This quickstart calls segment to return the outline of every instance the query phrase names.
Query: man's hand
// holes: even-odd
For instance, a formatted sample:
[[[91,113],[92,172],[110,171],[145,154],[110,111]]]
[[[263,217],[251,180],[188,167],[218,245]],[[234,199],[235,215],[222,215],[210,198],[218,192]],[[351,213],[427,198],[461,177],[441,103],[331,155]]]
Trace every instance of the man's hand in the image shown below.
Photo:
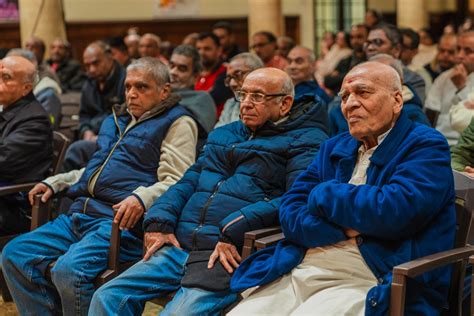
[[[169,232],[168,234],[157,232],[147,232],[144,236],[144,240],[146,251],[143,260],[146,261],[158,250],[165,244],[170,244],[180,249],[182,249],[174,234]]]
[[[459,64],[452,68],[453,69],[451,77],[451,80],[458,90],[460,90],[465,87],[468,75],[468,73],[464,65],[463,64]]]
[[[144,209],[142,205],[139,201],[135,196],[131,195],[119,203],[112,206],[113,208],[117,210],[116,214],[114,218],[114,223],[120,223],[119,226],[121,230],[128,229],[134,226],[142,216],[144,212]]]
[[[34,202],[34,195],[43,193],[41,200],[43,203],[47,202],[50,197],[54,194],[50,187],[49,187],[43,183],[38,183],[29,191],[28,196],[29,201],[32,206]]]
[[[219,260],[223,266],[227,271],[227,272],[231,273],[235,270],[232,268],[238,268],[239,264],[242,260],[235,246],[231,244],[222,242],[218,242],[213,253],[211,255],[208,264],[208,269],[212,269],[217,259],[219,258]]]
[[[90,130],[86,130],[83,134],[83,140],[92,141],[96,141],[97,139],[97,135],[95,133]]]

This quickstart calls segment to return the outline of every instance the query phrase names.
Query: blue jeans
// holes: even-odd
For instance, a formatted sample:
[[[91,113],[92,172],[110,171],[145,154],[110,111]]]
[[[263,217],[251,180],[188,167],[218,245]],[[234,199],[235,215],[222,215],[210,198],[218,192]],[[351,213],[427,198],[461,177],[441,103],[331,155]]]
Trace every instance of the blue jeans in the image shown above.
[[[87,315],[91,298],[95,289],[93,282],[98,275],[106,269],[111,228],[111,218],[94,218],[85,214],[75,213],[69,216],[63,215],[31,232],[20,236],[11,241],[4,249],[2,255],[2,266],[5,277],[15,303],[21,315]],[[128,261],[140,259],[142,252],[142,241],[128,232],[123,232],[121,244],[120,261]],[[45,278],[45,272],[49,264],[56,260],[56,264],[51,270],[52,283]]]
[[[97,290],[92,299],[89,315],[93,316],[124,315],[141,315],[146,301],[159,297],[164,297],[171,292],[179,290],[172,300],[159,315],[218,315],[222,309],[234,302],[237,298],[236,294],[227,291],[221,292],[211,292],[199,289],[181,288],[180,283],[184,273],[188,253],[175,247],[165,246],[159,250],[147,261],[141,261],[114,279]]]

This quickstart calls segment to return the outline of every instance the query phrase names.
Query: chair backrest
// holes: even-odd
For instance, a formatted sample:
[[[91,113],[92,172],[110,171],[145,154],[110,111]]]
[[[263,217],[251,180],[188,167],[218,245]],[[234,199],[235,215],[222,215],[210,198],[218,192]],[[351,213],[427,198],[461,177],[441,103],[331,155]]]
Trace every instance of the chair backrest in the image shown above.
[[[51,171],[50,175],[56,175],[60,170],[66,150],[70,143],[70,140],[65,136],[59,132],[55,131],[53,133],[53,162],[51,167]]]
[[[456,231],[454,248],[458,248],[466,246],[469,242],[471,231],[474,212],[472,201],[468,201],[466,197],[470,196],[474,190],[474,180],[461,173],[453,171],[456,191]],[[452,270],[451,281],[448,296],[449,310],[447,313],[450,315],[459,315],[462,308],[465,276],[467,263],[467,260],[461,260],[452,265]]]
[[[435,128],[437,123],[438,117],[440,113],[439,111],[433,110],[426,108],[425,109],[425,114],[427,117],[431,125],[431,127]]]

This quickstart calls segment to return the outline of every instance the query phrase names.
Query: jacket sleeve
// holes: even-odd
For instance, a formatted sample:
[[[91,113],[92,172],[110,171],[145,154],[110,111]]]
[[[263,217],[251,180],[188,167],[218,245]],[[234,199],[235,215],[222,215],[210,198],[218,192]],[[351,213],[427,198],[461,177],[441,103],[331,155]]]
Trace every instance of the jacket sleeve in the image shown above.
[[[151,206],[145,216],[144,225],[144,231],[149,232],[173,233],[183,208],[194,192],[198,184],[202,166],[202,162],[205,157],[201,155],[197,162],[191,166],[177,183],[171,187],[159,198]]]
[[[221,232],[220,240],[230,242],[239,247],[242,246],[245,232],[249,231],[279,225],[278,213],[281,203],[281,196],[270,201],[261,201],[245,207],[232,213],[220,222]],[[299,174],[309,165],[319,149],[320,143],[327,138],[324,133],[307,133],[292,142],[292,146],[288,150],[288,157],[286,167],[285,191],[289,189]]]
[[[326,219],[311,212],[308,207],[308,197],[313,189],[321,184],[321,180],[319,168],[325,167],[321,163],[323,160],[325,145],[323,144],[315,159],[304,172],[300,174],[290,189],[282,198],[279,215],[281,225],[285,238],[299,245],[309,248],[326,246],[347,239],[341,227],[331,223]]]
[[[472,119],[470,125],[463,131],[457,144],[451,148],[451,164],[453,169],[460,171],[464,171],[466,166],[474,166],[474,119]]]
[[[10,133],[6,137],[0,138],[0,175],[7,177],[15,177],[20,169],[24,168],[25,163],[32,161],[38,152],[42,152],[48,146],[51,141],[51,124],[46,114],[27,119],[17,123]]]
[[[454,195],[452,173],[450,165],[449,148],[443,136],[435,132],[422,135],[414,135],[417,139],[410,140],[411,150],[407,152],[403,161],[399,162],[387,176],[382,185],[356,185],[345,183],[340,183],[335,180],[324,182],[312,189],[308,201],[308,208],[313,216],[319,216],[339,226],[356,230],[362,234],[388,240],[396,240],[409,238],[418,232],[434,218],[442,208]],[[370,178],[370,171],[378,166],[371,165],[367,173]]]
[[[464,105],[465,101],[461,101],[451,107],[449,114],[451,125],[452,128],[460,133],[468,126],[474,116],[474,110],[466,108]]]

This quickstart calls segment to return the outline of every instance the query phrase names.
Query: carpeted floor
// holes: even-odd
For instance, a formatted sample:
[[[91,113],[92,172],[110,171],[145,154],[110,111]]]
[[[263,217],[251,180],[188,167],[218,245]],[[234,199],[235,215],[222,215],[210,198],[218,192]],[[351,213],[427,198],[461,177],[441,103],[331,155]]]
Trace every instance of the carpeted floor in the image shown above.
[[[0,316],[19,316],[19,314],[17,311],[14,303],[5,303],[1,297],[0,295]],[[147,303],[145,309],[144,314],[143,312],[142,316],[156,316],[162,309],[162,307],[158,305],[151,303]]]

